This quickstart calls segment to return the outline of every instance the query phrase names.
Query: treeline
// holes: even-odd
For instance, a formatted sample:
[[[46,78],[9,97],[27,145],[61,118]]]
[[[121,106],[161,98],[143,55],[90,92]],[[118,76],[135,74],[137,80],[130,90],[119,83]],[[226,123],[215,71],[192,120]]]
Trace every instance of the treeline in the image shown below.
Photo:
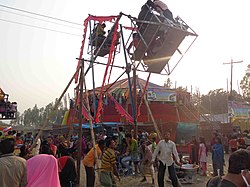
[[[50,103],[46,106],[41,108],[38,108],[36,104],[32,109],[30,108],[26,110],[21,114],[18,111],[16,119],[11,121],[10,123],[13,124],[18,125],[22,125],[28,127],[37,127],[35,128],[42,126],[46,119],[53,109],[56,102],[57,101]],[[67,108],[63,106],[63,103],[61,102],[58,107],[58,108],[51,118],[49,122],[49,124],[54,124],[59,125],[62,123],[63,117]]]

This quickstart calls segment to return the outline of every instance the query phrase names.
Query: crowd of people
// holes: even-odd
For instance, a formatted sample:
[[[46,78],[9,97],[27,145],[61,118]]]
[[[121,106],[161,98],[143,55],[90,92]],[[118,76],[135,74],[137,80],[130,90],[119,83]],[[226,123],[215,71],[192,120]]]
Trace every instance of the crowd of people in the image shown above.
[[[120,125],[112,136],[107,135],[105,131],[96,135],[96,143],[94,148],[90,137],[82,137],[82,163],[85,169],[86,175],[86,187],[93,187],[96,185],[95,174],[99,171],[99,182],[101,186],[107,187],[115,186],[116,182],[121,176],[134,175],[141,176],[141,183],[147,181],[146,173],[150,173],[152,186],[155,184],[155,171],[157,171],[157,183],[159,187],[164,187],[164,178],[166,169],[168,170],[169,178],[173,186],[177,187],[181,186],[179,178],[178,168],[184,164],[190,164],[199,165],[200,169],[200,175],[207,176],[207,163],[208,151],[212,151],[212,165],[213,169],[212,178],[208,181],[207,186],[219,185],[224,186],[238,186],[246,187],[250,182],[250,154],[246,139],[249,132],[245,131],[241,135],[234,130],[232,134],[232,138],[227,139],[230,151],[227,153],[225,148],[226,144],[222,134],[215,132],[209,146],[203,137],[199,137],[199,142],[194,135],[188,144],[189,152],[188,160],[186,160],[178,153],[176,144],[171,139],[171,132],[164,132],[162,140],[158,140],[156,133],[152,132],[140,131],[140,129],[136,135],[134,130],[125,130]],[[68,187],[77,186],[76,158],[79,139],[75,131],[71,136],[50,134],[39,138],[35,138],[37,134],[33,136],[31,132],[25,134],[11,130],[1,137],[0,148],[0,186],[5,187],[28,186],[32,187],[39,186]],[[228,173],[225,174],[224,167],[225,163],[224,154],[230,154],[229,161]],[[237,149],[232,148],[230,142],[236,135],[237,145]],[[242,137],[245,137],[245,147],[243,144]]]

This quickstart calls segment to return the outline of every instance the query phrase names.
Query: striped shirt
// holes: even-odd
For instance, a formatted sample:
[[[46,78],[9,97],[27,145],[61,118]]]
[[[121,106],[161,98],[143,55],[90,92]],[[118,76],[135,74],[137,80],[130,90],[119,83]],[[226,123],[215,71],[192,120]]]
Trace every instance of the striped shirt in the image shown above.
[[[113,169],[113,164],[117,163],[116,162],[116,158],[114,150],[110,148],[107,148],[102,156],[101,163],[101,170],[104,171],[111,172]]]

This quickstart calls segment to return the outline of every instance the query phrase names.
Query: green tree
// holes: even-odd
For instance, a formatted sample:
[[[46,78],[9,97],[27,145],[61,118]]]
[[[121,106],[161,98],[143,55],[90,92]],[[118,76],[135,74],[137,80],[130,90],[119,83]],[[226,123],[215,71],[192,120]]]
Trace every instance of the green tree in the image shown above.
[[[41,108],[38,108],[36,104],[33,108],[34,109],[30,109],[30,108],[24,111],[24,112],[20,117],[20,121],[23,121],[24,125],[30,127],[30,126],[35,127],[40,127],[45,121],[52,111],[54,107],[54,102],[50,103],[46,106]],[[56,124],[61,124],[64,114],[67,109],[64,107],[62,102],[60,102],[57,109],[50,119],[49,121],[49,125]],[[56,99],[55,104],[57,101]]]
[[[165,82],[164,80],[164,87],[167,88],[171,88],[172,87],[172,83],[169,77]]]
[[[200,102],[198,106],[199,106],[199,111],[204,114],[220,114],[227,113],[228,111],[228,100],[229,94],[221,88],[222,89],[218,89],[211,91],[206,95],[202,95],[200,98],[199,102]],[[239,94],[234,90],[232,92],[232,96],[233,100],[238,101],[243,101],[243,99],[241,95]]]
[[[240,83],[240,86],[243,92],[243,96],[246,101],[250,102],[250,63],[247,67],[246,73],[245,74],[243,78]]]

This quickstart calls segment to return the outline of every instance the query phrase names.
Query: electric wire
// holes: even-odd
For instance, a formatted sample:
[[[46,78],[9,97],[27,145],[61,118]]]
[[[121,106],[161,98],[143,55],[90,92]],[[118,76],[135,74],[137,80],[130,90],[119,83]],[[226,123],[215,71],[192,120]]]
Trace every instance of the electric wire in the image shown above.
[[[18,22],[8,20],[2,19],[0,17],[0,21],[2,21],[12,23],[26,26],[40,29],[51,31],[63,34],[65,34],[80,37],[78,36],[82,36],[83,35],[79,35],[66,32],[56,30],[42,27],[32,25]]]
[[[54,22],[52,21],[50,21],[38,18],[26,15],[13,12],[6,10],[4,10],[0,9],[0,11],[9,13],[14,14],[19,16],[28,17],[29,18],[38,20],[46,22],[55,24],[71,28],[81,30],[83,29],[79,28],[63,24]]]
[[[49,19],[53,19],[59,21],[68,23],[80,26],[82,26],[82,24],[77,23],[70,21],[65,20],[53,17],[41,14],[33,12],[20,9],[12,7],[7,6],[0,4],[0,6],[6,8],[18,11],[23,12],[30,14],[32,14],[38,16],[49,18]]]

